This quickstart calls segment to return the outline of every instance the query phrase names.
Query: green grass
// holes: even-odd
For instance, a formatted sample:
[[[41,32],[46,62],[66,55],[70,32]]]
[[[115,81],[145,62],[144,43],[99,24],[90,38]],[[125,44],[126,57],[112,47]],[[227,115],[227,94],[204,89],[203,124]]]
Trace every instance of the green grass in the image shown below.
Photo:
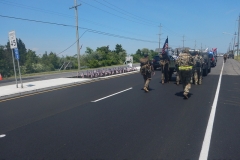
[[[240,56],[235,56],[234,59],[240,62]]]

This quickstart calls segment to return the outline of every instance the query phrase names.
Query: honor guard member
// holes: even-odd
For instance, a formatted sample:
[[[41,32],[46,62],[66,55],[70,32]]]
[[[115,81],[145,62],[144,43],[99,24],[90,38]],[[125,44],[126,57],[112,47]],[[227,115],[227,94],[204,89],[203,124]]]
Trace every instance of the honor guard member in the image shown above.
[[[177,60],[177,64],[179,67],[179,73],[180,77],[183,87],[184,93],[183,91],[183,95],[187,100],[188,98],[188,94],[191,87],[190,81],[191,79],[193,64],[193,59],[191,55],[190,54],[188,49],[184,49],[182,54],[180,55],[179,56]]]
[[[196,55],[195,55],[193,60],[194,62],[193,72],[194,80],[195,85],[199,85],[197,84],[201,85],[202,83],[202,71],[203,59],[201,55],[200,56],[198,51],[196,51]]]
[[[149,60],[148,55],[149,54],[144,54],[144,58],[141,58],[140,61],[140,71],[143,76],[144,82],[144,87],[143,89],[147,92],[149,92],[149,84],[151,79],[152,73],[153,75],[155,74],[153,65],[151,61]]]
[[[166,53],[164,54],[160,54],[160,63],[162,74],[161,76],[162,84],[166,83],[165,82],[169,83],[169,66],[170,60],[167,54]]]

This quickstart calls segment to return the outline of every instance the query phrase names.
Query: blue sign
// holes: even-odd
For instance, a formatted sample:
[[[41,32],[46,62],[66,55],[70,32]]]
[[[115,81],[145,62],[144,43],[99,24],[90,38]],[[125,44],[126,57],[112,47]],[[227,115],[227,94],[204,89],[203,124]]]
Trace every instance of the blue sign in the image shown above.
[[[19,55],[18,48],[14,48],[15,58],[15,59],[19,60]]]

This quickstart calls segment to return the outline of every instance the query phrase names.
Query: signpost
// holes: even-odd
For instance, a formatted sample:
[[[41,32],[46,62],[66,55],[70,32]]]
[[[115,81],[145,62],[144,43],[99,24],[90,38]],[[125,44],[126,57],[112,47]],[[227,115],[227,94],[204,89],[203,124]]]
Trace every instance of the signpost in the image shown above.
[[[13,51],[14,50],[16,61],[17,59],[18,65],[19,73],[21,84],[21,88],[23,88],[22,80],[21,77],[21,73],[19,65],[19,53],[18,51],[16,38],[15,31],[11,31],[10,33],[9,31],[9,37],[10,47],[12,51],[12,54],[14,69],[16,84],[17,89],[18,88],[18,84],[16,75],[15,62],[14,58]]]
[[[18,84],[16,74],[15,63],[14,59],[13,50],[15,48],[17,48],[17,44],[16,40],[15,31],[11,31],[10,33],[9,31],[9,37],[10,47],[12,51],[12,55],[14,70],[16,85],[17,89],[18,88]]]
[[[23,88],[23,86],[22,81],[20,68],[19,63],[19,55],[18,48],[15,48],[14,51],[15,55],[15,59],[16,59],[18,63],[19,75],[20,76],[21,88]]]

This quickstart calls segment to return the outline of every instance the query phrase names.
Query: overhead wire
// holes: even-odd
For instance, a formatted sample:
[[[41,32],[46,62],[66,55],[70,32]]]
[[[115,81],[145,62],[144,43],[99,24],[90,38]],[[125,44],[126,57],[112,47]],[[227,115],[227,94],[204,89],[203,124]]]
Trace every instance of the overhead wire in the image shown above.
[[[102,0],[105,2],[119,9],[120,10],[121,10],[129,14],[139,18],[142,19],[147,20],[145,21],[153,22],[157,24],[159,24],[157,22],[146,19],[131,13],[127,11],[122,9],[123,8],[117,7],[117,6],[112,4],[105,0]]]
[[[118,35],[110,33],[100,31],[88,28],[80,27],[77,28],[82,29],[87,29],[89,33],[90,32],[104,35],[115,37],[126,39],[138,41],[153,43],[159,43],[156,41],[152,41],[140,39],[129,37]],[[60,25],[60,26],[73,27],[77,27],[72,25],[63,24],[52,22],[48,22],[36,20],[29,19],[23,18],[14,17],[2,15],[0,15],[0,17],[2,17],[14,19],[29,21],[34,22],[49,24]]]
[[[132,14],[128,14],[124,11],[120,11],[114,8],[108,6],[102,3],[97,0],[93,0],[96,2],[106,7],[111,9],[120,13],[128,16],[138,20],[144,21],[145,24],[146,22],[147,21],[142,18],[139,18],[135,16],[130,15]],[[156,23],[153,24],[156,25]],[[150,23],[149,21],[148,23]],[[151,21],[151,23],[152,23],[152,22]]]
[[[130,19],[126,18],[123,17],[112,13],[104,10],[95,6],[81,0],[81,2],[90,6],[97,9],[107,13],[115,16],[129,21],[140,24],[149,26],[153,27],[157,27],[157,26],[144,23],[135,21]]]
[[[41,12],[55,15],[65,17],[71,18],[75,18],[76,17],[67,14],[59,13],[61,12],[56,12],[48,10],[35,7],[27,5],[25,5],[18,3],[13,2],[4,0],[0,0],[0,4],[1,3],[8,5],[14,6],[27,9]],[[95,22],[92,21],[87,19],[82,18],[78,18],[82,20],[80,21],[84,21],[88,23],[100,25],[105,27],[115,29],[121,31],[122,31],[133,34],[143,36],[143,35],[138,34],[131,32],[121,29],[114,27],[107,26],[107,25]],[[145,34],[144,36],[146,36]]]
[[[61,16],[69,17],[74,18],[74,16],[69,16],[71,15],[64,14],[57,12],[55,12],[39,8],[25,5],[23,5],[19,3],[3,0],[1,0],[0,3],[2,3],[10,5],[14,5],[20,7],[34,10],[44,12]],[[121,36],[107,33],[105,32],[106,33],[99,31],[93,30],[89,32],[91,32],[95,33],[100,34],[111,36],[115,36],[116,37],[129,39],[134,40],[140,40],[134,38]],[[129,17],[131,17],[135,16],[142,20],[144,19],[148,21],[150,21],[146,19],[135,15],[114,5],[110,3],[105,0],[102,0],[105,2],[127,13],[129,13],[129,15],[134,15]],[[127,19],[123,17],[116,15],[104,10],[89,4],[81,0],[81,2],[82,2],[93,7],[108,13],[125,19],[128,20],[132,21],[133,22],[138,23],[140,22],[133,21],[129,19]],[[50,22],[41,22],[45,23],[58,25],[67,26],[75,27],[75,26],[63,24],[59,24]],[[178,38],[180,34],[179,34],[166,27],[167,28],[163,27],[163,30],[168,30],[175,34]],[[123,12],[117,11],[117,10],[102,3],[96,0],[93,0],[103,5],[116,11],[124,14]],[[89,20],[84,19],[82,20],[89,22],[87,23],[92,23],[99,24],[105,26],[107,26],[100,23],[93,22]],[[28,20],[31,21],[39,22],[41,21],[34,20]],[[23,19],[19,18],[19,19],[23,20],[27,20],[25,19]],[[147,24],[141,23],[139,24],[143,24],[145,25]],[[151,41],[152,42],[156,43],[157,42]],[[109,27],[112,28],[114,27]],[[125,15],[127,15],[126,13]],[[151,26],[153,26],[152,24]],[[154,27],[156,27],[155,25]],[[192,41],[194,41],[193,39]]]

